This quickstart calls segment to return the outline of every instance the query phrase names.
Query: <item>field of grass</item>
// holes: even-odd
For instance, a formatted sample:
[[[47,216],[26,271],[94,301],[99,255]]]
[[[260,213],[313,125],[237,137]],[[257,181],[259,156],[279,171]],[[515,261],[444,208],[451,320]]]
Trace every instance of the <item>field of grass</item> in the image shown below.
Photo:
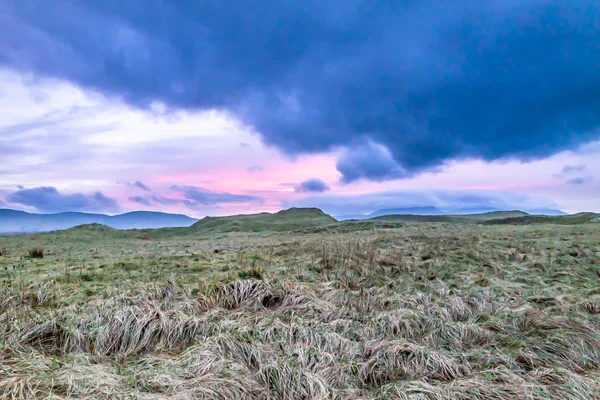
[[[247,221],[229,220],[231,229],[177,229],[154,231],[117,231],[98,225],[45,234],[0,236],[0,399],[67,398],[120,399],[600,399],[600,224],[566,225],[543,224],[497,225],[371,221],[331,224],[320,217],[317,226],[301,223],[291,229],[261,231]]]

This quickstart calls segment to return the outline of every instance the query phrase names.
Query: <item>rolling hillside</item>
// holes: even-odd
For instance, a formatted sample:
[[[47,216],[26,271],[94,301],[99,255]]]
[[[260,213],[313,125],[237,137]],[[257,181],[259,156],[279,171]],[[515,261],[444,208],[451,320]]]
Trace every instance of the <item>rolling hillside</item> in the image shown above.
[[[387,215],[370,219],[371,220],[379,221],[402,222],[436,222],[459,223],[476,223],[486,221],[527,216],[529,215],[523,211],[498,211],[476,214],[452,215]]]
[[[198,220],[183,215],[141,211],[112,216],[101,214],[95,214],[75,212],[68,212],[53,214],[39,214],[7,209],[0,209],[0,233],[30,233],[69,229],[76,226],[88,224],[101,224],[117,229],[151,229],[167,227],[188,227]]]
[[[378,210],[368,214],[359,214],[339,215],[335,217],[340,221],[349,220],[363,220],[377,217],[393,215],[408,215],[431,216],[436,216],[441,215],[445,216],[466,215],[480,215],[484,218],[491,213],[514,212],[513,211],[487,207],[469,207],[449,209],[442,210],[431,206],[425,206],[423,207],[411,207],[387,209]],[[522,211],[523,215],[546,215],[550,216],[559,215],[567,215],[567,213],[557,209],[527,209]]]
[[[293,208],[273,213],[265,213],[245,215],[239,215],[223,217],[206,217],[197,222],[189,228],[189,230],[207,232],[242,232],[265,231],[289,231],[325,225],[336,224],[336,220],[319,209],[315,208]]]
[[[317,208],[293,208],[273,213],[266,213],[217,217],[206,217],[198,221],[184,215],[152,212],[134,212],[113,216],[72,212],[56,214],[33,214],[12,210],[0,210],[0,234],[34,233],[63,230],[68,234],[79,232],[126,237],[115,231],[111,233],[112,229],[121,230],[137,229],[144,231],[133,232],[133,236],[143,234],[155,237],[185,235],[191,233],[263,232],[319,231],[348,231],[378,228],[386,228],[392,224],[397,227],[399,223],[447,223],[470,224],[474,223],[523,225],[540,223],[571,224],[587,223],[598,218],[599,214],[589,213],[562,216],[532,215],[522,211],[497,211],[473,214],[429,215],[397,214],[354,220],[339,221]]]

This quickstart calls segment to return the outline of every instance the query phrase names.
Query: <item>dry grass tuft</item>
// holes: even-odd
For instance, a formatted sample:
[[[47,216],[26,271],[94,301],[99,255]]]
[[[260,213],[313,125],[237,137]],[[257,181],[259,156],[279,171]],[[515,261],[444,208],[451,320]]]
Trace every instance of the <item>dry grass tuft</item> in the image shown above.
[[[359,374],[361,383],[367,386],[378,386],[400,380],[411,380],[423,378],[429,378],[441,381],[450,381],[471,375],[471,368],[467,365],[459,363],[451,357],[437,353],[420,346],[406,342],[393,341],[389,342],[378,343],[372,347],[367,347],[366,352],[367,361],[363,366]]]
[[[36,258],[40,259],[44,258],[44,250],[41,248],[33,248],[28,251],[29,258]]]

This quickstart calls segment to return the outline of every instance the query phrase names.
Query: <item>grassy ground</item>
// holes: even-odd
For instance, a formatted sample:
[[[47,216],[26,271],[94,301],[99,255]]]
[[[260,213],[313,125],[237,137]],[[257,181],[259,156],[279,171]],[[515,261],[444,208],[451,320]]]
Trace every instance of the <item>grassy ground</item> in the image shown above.
[[[569,226],[551,225],[503,226],[358,222],[287,232],[237,232],[209,234],[189,231],[114,231],[98,225],[47,234],[0,237],[0,399],[53,398],[134,399],[545,399],[600,399],[600,224]],[[43,249],[43,259],[29,256],[31,249]]]

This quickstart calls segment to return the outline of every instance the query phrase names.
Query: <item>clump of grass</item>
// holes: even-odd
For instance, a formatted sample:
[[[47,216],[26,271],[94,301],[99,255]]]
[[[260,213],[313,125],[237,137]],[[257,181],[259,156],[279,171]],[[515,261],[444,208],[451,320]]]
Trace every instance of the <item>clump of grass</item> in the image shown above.
[[[363,384],[379,386],[399,380],[429,378],[442,381],[449,381],[469,376],[472,372],[469,366],[460,363],[450,357],[438,353],[421,346],[406,342],[384,342],[367,349],[368,360],[363,366],[360,372],[360,379]]]
[[[44,257],[44,252],[43,248],[33,248],[28,251],[28,254],[31,259],[32,258],[43,259]]]

